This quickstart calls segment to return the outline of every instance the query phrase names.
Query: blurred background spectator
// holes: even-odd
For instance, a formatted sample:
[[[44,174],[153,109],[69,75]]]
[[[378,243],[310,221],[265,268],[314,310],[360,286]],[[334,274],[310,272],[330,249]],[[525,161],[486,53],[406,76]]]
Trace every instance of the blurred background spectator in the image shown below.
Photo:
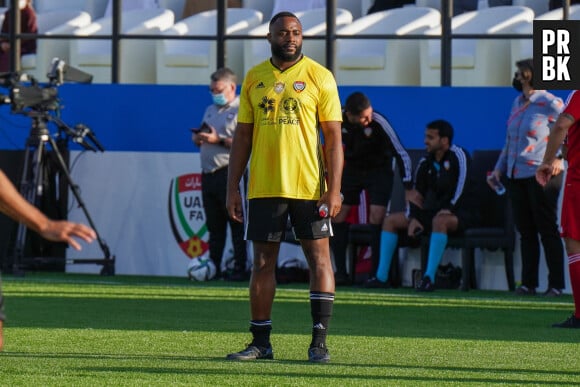
[[[18,2],[20,10],[20,33],[38,33],[37,20],[36,13],[32,6],[32,0],[21,0]],[[10,44],[7,38],[0,39],[0,72],[6,72],[10,71],[10,55],[11,49]],[[21,55],[28,54],[36,52],[36,39],[22,39],[20,45]],[[4,34],[8,34],[11,26],[10,9],[5,12],[1,32]]]

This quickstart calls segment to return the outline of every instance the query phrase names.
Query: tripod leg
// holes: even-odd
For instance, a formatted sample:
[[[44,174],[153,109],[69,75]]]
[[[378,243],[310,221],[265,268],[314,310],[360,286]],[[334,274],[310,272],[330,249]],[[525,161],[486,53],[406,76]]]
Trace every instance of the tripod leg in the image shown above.
[[[43,141],[38,142],[38,145],[31,157],[32,144],[30,146],[31,141],[27,141],[27,145],[24,156],[24,162],[21,180],[20,181],[20,194],[32,204],[36,206],[37,196],[42,195],[43,170],[42,165],[45,146]],[[24,251],[26,243],[27,229],[24,224],[19,223],[15,242],[13,258],[13,273],[16,275],[23,275],[23,265]]]
[[[65,161],[64,160],[54,139],[50,137],[49,141],[56,156],[60,170],[64,175],[74,196],[83,212],[90,226],[92,227],[96,234],[99,245],[105,257],[106,262],[101,273],[107,275],[114,274],[114,259],[111,257],[109,248],[100,236],[88,211],[83,201],[77,186],[71,176]]]

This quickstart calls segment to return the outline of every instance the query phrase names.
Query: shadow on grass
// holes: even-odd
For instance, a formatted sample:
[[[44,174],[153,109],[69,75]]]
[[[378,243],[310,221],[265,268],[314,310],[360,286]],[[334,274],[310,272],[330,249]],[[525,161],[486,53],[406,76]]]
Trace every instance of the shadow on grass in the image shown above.
[[[382,337],[407,337],[448,339],[499,340],[552,342],[570,342],[575,332],[550,328],[550,324],[567,318],[568,305],[544,303],[514,302],[513,306],[487,301],[483,305],[476,302],[464,302],[459,306],[455,300],[431,300],[427,297],[407,299],[403,295],[395,303],[378,300],[373,304],[352,302],[335,304],[332,325],[332,335],[358,335]],[[249,317],[247,296],[234,296],[228,299],[212,298],[208,288],[208,294],[167,298],[160,294],[158,299],[150,295],[140,298],[81,296],[74,297],[9,295],[6,299],[6,308],[9,318],[8,322],[9,327],[85,329],[195,331],[201,327],[216,332],[246,332]],[[296,292],[286,297],[282,295],[275,301],[272,315],[276,332],[287,334],[303,334],[310,321],[310,311],[307,292]]]

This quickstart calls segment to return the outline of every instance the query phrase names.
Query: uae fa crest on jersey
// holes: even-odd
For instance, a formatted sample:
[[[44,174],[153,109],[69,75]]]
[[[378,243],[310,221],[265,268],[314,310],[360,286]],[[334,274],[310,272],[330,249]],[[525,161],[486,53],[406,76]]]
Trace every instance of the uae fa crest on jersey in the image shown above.
[[[209,236],[206,224],[206,218],[203,206],[201,190],[201,174],[196,173],[179,176],[171,180],[169,192],[168,205],[170,222],[173,234],[179,246],[186,255],[190,258],[201,256],[209,250],[208,240]]]

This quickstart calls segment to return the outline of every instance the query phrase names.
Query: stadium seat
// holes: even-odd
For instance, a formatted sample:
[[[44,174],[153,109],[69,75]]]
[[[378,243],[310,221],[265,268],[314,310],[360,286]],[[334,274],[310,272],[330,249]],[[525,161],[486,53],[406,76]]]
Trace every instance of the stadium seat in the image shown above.
[[[155,83],[155,40],[142,40],[132,39],[120,41],[120,58],[119,81],[123,83]],[[78,69],[93,75],[93,83],[107,83],[111,82],[112,46],[110,39],[103,40],[87,39],[77,39],[71,41],[70,54],[70,64]],[[174,25],[174,15],[170,10],[158,9],[128,11],[123,13],[121,30],[123,34],[138,34],[157,35]],[[112,31],[112,18],[101,18],[87,26],[74,31],[74,35],[84,36],[99,35],[110,35]]]
[[[345,85],[420,85],[419,56],[419,40],[377,39],[338,39],[336,57],[336,76],[338,84]],[[351,24],[337,30],[337,35],[354,35],[359,37],[376,34],[419,35],[432,28],[440,25],[440,14],[437,10],[426,7],[402,7],[370,14],[357,19]]]
[[[61,39],[37,39],[37,53],[21,55],[21,68],[23,72],[31,75],[41,82],[46,81],[46,76],[51,67],[52,59],[57,57],[67,62],[69,61],[69,41]],[[87,26],[91,23],[91,17],[87,12],[75,10],[57,10],[38,14],[37,15],[38,34],[53,35],[71,34],[76,29]]]
[[[529,8],[533,10],[536,17],[545,13],[549,11],[549,2],[545,0],[513,0],[513,6],[524,6]]]
[[[104,15],[108,0],[33,0],[34,8],[38,14],[43,13],[60,10],[74,10],[87,12],[93,20],[103,17]]]
[[[297,12],[296,15],[300,20],[303,28],[303,36],[304,36],[302,53],[322,64],[326,64],[325,49],[325,41],[318,39],[308,39],[308,36],[319,36],[326,33],[326,8],[320,8],[302,12]],[[269,21],[249,31],[247,35],[254,36],[262,36],[265,38],[258,40],[246,40],[244,43],[244,73],[257,64],[265,60],[271,56],[270,46],[266,39],[269,28]],[[346,25],[352,22],[352,15],[348,10],[336,9],[336,27]]]
[[[122,0],[120,5],[123,12],[131,11],[135,10],[156,9],[160,9],[159,0]],[[105,12],[104,17],[111,17],[113,12],[113,0],[108,0]]]
[[[464,39],[454,38],[452,42],[451,75],[451,86],[503,86],[511,84],[512,66],[510,62],[510,42],[506,39]],[[534,13],[530,8],[518,6],[498,6],[465,13],[452,18],[452,34],[483,34],[487,35],[516,33],[517,29],[527,23],[531,23],[534,17]],[[432,39],[421,42],[421,62],[421,86],[439,86],[441,82],[441,41]],[[441,26],[427,31],[428,35],[441,35]]]
[[[270,20],[273,8],[273,0],[243,0],[243,7],[248,9],[257,10],[261,12],[263,16],[263,21],[268,21]]]
[[[533,57],[533,42],[532,38],[527,38],[525,39],[515,39],[511,40],[511,62],[512,66],[519,60]],[[563,10],[560,8],[536,16],[535,20],[563,20]],[[516,32],[516,33],[524,35],[532,35],[533,31],[533,22],[529,22],[521,26]],[[569,20],[580,20],[580,5],[572,5],[569,9]]]
[[[174,14],[175,18],[175,21],[181,20],[185,4],[185,0],[158,0],[160,8],[167,9],[171,10]]]
[[[162,84],[189,84],[208,85],[211,73],[215,71],[217,64],[217,44],[215,40],[165,40],[156,41],[156,61],[157,83]],[[217,10],[211,10],[196,14],[184,19],[165,32],[164,35],[188,35],[217,36]],[[259,25],[262,20],[262,13],[256,10],[244,8],[228,8],[226,17],[227,21],[226,35],[244,35],[252,28]],[[226,40],[226,65],[232,69],[241,79],[243,74],[243,40]]]

